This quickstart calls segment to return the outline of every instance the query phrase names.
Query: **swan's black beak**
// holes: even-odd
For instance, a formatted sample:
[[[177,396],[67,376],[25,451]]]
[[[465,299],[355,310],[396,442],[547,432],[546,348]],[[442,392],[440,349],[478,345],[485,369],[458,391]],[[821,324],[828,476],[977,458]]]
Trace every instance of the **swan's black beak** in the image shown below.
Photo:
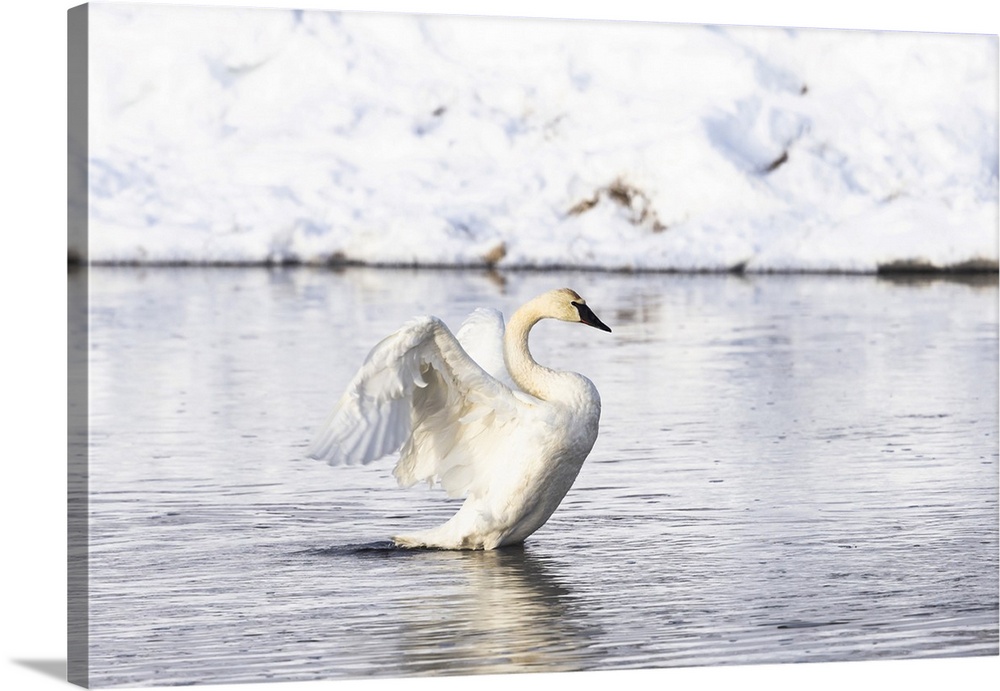
[[[607,332],[611,332],[610,327],[603,323],[586,304],[571,302],[576,308],[580,317],[580,322]]]

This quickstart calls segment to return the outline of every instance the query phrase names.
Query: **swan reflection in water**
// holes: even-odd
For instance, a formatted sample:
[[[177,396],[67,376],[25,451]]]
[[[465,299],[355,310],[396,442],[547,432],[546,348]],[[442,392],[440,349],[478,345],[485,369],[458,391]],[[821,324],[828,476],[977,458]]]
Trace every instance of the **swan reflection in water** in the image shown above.
[[[584,669],[588,656],[588,643],[601,638],[604,632],[595,624],[590,624],[570,590],[552,574],[558,563],[532,554],[530,548],[518,545],[490,551],[394,550],[391,556],[420,561],[421,584],[407,589],[391,604],[399,633],[392,645],[398,645],[398,665],[414,674],[502,673],[536,671],[571,671]]]

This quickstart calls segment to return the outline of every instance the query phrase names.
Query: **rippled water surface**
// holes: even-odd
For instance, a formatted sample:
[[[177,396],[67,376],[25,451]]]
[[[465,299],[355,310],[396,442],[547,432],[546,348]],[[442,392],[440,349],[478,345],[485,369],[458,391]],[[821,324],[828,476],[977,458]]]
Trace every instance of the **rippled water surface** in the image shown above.
[[[894,281],[871,277],[653,275],[382,270],[94,268],[69,278],[91,283],[90,681],[97,686],[622,668],[998,654],[998,394],[997,283],[994,279]],[[549,522],[520,549],[462,553],[391,549],[389,535],[442,523],[458,506],[438,490],[396,488],[389,459],[364,467],[335,468],[301,458],[310,438],[371,346],[414,314],[435,313],[455,328],[474,306],[496,306],[508,313],[538,292],[566,285],[578,290],[615,333],[544,321],[532,334],[532,350],[542,364],[579,370],[597,383],[604,405],[600,438],[572,490]]]

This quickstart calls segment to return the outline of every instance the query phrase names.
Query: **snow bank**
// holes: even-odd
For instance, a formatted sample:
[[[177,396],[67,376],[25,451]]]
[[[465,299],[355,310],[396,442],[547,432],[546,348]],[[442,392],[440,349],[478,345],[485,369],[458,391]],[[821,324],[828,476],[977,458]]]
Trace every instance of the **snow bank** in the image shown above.
[[[942,267],[996,264],[998,192],[997,37],[989,36],[776,29],[115,4],[90,5],[90,246],[73,250],[96,262],[349,262],[446,265],[571,266],[620,269],[873,271],[882,265],[907,262]]]

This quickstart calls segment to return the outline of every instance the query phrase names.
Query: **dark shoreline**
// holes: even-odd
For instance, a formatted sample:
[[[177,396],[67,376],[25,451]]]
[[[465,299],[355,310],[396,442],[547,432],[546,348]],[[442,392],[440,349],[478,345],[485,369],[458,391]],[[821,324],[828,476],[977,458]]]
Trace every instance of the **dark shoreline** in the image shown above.
[[[67,267],[71,270],[86,267],[177,268],[304,268],[335,270],[362,268],[397,270],[434,270],[438,271],[459,270],[474,270],[504,272],[528,272],[573,271],[620,274],[763,275],[874,276],[897,277],[974,276],[995,278],[1000,276],[1000,265],[994,260],[971,260],[943,267],[916,260],[897,261],[879,265],[874,271],[830,270],[747,270],[745,262],[730,267],[717,269],[678,269],[591,267],[566,264],[537,265],[521,264],[499,266],[494,263],[467,263],[461,264],[425,263],[365,262],[339,259],[326,262],[309,262],[293,259],[250,261],[87,261],[74,254],[69,254]]]

